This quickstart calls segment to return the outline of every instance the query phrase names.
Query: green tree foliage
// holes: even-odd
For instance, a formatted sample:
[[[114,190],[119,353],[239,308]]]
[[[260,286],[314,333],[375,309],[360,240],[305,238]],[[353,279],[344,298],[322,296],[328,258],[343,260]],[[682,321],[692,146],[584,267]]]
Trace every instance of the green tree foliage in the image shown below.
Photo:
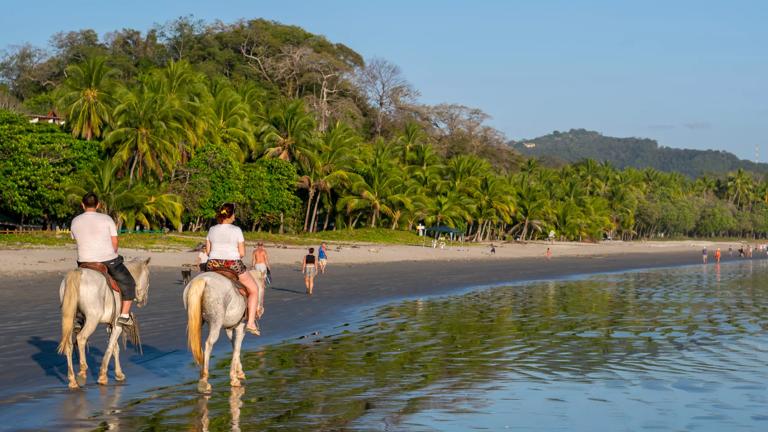
[[[524,152],[554,152],[568,164],[521,157],[487,121],[489,116],[480,110],[457,104],[419,105],[414,90],[397,67],[381,58],[367,64],[357,52],[299,28],[262,20],[207,24],[184,16],[144,33],[124,28],[101,39],[91,30],[56,34],[50,56],[29,46],[12,51],[0,61],[1,105],[15,110],[44,109],[56,99],[73,135],[94,141],[76,140],[52,124],[33,125],[19,115],[0,110],[0,210],[8,217],[40,222],[64,221],[74,212],[78,195],[91,190],[100,194],[108,212],[121,225],[205,229],[223,201],[237,203],[239,223],[252,230],[309,231],[360,227],[412,228],[418,223],[456,227],[470,240],[518,239],[524,241],[546,238],[552,230],[558,239],[594,241],[608,237],[625,239],[688,236],[718,236],[765,237],[768,233],[768,182],[755,175],[765,167],[738,162],[723,152],[689,152],[660,148],[650,140],[618,140],[580,129],[540,138],[532,149],[516,144]],[[712,172],[693,181],[685,176]]]
[[[640,169],[647,167],[669,172],[680,172],[691,178],[706,175],[722,175],[738,169],[743,169],[762,174],[768,174],[768,164],[759,164],[746,160],[742,160],[729,152],[709,150],[678,149],[660,146],[654,140],[637,138],[617,138],[604,136],[597,132],[580,129],[573,129],[567,132],[555,132],[541,137],[511,143],[513,148],[526,156],[542,158],[552,165],[561,165],[578,162],[587,159],[599,161],[608,161],[620,168],[634,167]]]
[[[73,210],[68,204],[63,186],[69,183],[79,170],[89,166],[99,157],[99,143],[76,140],[53,125],[30,125],[24,117],[0,110],[0,211],[21,222],[35,220],[47,223],[62,219],[72,214]]]

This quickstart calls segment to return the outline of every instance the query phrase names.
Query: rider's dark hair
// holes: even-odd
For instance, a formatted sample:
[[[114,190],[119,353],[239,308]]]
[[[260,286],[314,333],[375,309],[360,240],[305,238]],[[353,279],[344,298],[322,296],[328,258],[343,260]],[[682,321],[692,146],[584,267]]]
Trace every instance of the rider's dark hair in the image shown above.
[[[230,218],[231,216],[235,214],[235,205],[232,203],[223,203],[216,215],[216,219],[218,223],[222,223],[226,219]]]
[[[85,208],[95,208],[99,205],[99,200],[96,194],[92,192],[89,192],[84,195],[82,199],[82,204],[83,204]]]
[[[313,254],[314,252],[314,248],[310,247],[308,250],[310,254]]]

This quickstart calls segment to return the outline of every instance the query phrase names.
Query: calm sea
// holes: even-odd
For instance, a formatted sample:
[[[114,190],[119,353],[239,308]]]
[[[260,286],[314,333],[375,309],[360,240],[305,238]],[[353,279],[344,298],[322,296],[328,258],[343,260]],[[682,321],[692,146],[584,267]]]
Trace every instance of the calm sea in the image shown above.
[[[117,411],[95,416],[104,429],[118,427],[122,430],[343,430],[400,431],[529,430],[606,431],[639,430],[766,431],[768,422],[768,262],[753,261],[719,266],[697,266],[594,276],[582,279],[532,283],[486,289],[456,296],[402,302],[377,309],[355,326],[339,329],[335,335],[275,345],[243,355],[248,387],[231,390],[227,378],[228,364],[220,363],[213,381],[215,393],[209,397],[195,395],[193,383],[155,391]]]

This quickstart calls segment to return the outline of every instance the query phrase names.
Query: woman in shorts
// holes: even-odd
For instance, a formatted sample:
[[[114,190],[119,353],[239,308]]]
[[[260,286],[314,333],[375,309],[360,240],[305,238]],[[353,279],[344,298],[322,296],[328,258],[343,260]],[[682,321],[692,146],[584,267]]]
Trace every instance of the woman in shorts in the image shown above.
[[[304,277],[307,295],[312,295],[314,282],[314,279],[317,273],[316,264],[316,258],[314,254],[314,248],[308,248],[308,254],[304,258],[302,262],[302,272],[304,275]]]
[[[245,248],[244,237],[241,229],[233,224],[235,219],[234,204],[224,203],[217,213],[216,218],[218,223],[209,230],[206,242],[206,252],[208,256],[207,267],[209,271],[220,269],[227,269],[237,274],[239,280],[246,288],[248,292],[247,305],[247,316],[246,331],[255,335],[260,335],[260,331],[255,321],[257,312],[262,308],[258,305],[259,297],[259,290],[255,280],[251,276],[242,260],[245,255]]]

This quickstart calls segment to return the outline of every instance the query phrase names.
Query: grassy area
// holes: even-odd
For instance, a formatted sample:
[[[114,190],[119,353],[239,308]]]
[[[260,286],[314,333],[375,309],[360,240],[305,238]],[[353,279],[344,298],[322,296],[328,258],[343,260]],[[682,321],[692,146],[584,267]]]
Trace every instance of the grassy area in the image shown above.
[[[168,234],[122,234],[120,238],[120,248],[128,248],[150,250],[161,250],[170,249],[174,250],[191,249],[200,242],[196,239]],[[0,234],[0,249],[10,249],[36,247],[57,247],[74,246],[74,241],[70,237],[69,233],[59,233],[42,231],[13,234]]]
[[[342,243],[346,242],[388,244],[422,245],[423,238],[418,236],[415,232],[377,228],[361,228],[353,230],[344,229],[335,231],[325,231],[316,233],[278,234],[272,234],[268,232],[243,232],[247,241],[255,241],[262,240],[267,243],[277,243],[299,245],[315,245],[322,241]],[[200,232],[186,232],[179,235],[188,238],[197,238],[202,242],[208,232],[202,231]]]
[[[275,243],[299,245],[318,245],[322,241],[341,243],[349,242],[383,244],[421,245],[423,239],[413,232],[376,228],[362,228],[364,229],[329,231],[317,233],[306,233],[286,235],[271,234],[267,232],[245,232],[246,241],[253,241],[262,240],[268,243]],[[171,250],[191,249],[204,240],[207,232],[184,232],[186,233],[150,234],[121,234],[120,239],[120,246],[124,248],[154,250],[173,249]],[[61,247],[75,244],[68,233],[58,233],[42,231],[13,234],[0,234],[0,248],[9,249],[35,247]]]

